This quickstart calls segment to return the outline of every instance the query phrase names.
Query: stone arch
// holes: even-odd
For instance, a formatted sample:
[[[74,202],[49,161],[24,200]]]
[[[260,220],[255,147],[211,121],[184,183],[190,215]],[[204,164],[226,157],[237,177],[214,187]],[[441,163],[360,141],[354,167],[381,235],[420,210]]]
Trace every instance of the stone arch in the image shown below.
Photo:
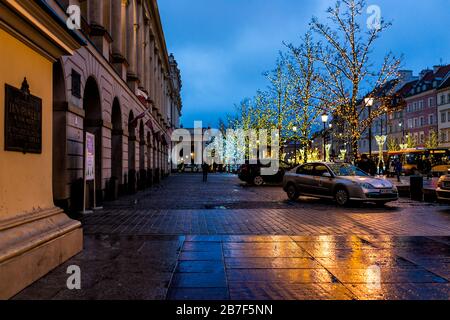
[[[124,184],[123,177],[123,132],[122,115],[121,106],[119,101],[117,97],[113,100],[111,117],[112,127],[111,150],[111,158],[112,182],[113,190],[112,198],[117,198],[118,192],[118,187]]]
[[[87,80],[84,88],[83,101],[83,109],[85,110],[84,131],[95,135],[95,167],[96,191],[95,189],[98,204],[104,199],[103,191],[102,168],[103,170],[102,161],[102,146],[103,148],[102,140],[103,136],[102,132],[103,128],[102,110],[100,93],[98,84],[94,77],[90,76]]]

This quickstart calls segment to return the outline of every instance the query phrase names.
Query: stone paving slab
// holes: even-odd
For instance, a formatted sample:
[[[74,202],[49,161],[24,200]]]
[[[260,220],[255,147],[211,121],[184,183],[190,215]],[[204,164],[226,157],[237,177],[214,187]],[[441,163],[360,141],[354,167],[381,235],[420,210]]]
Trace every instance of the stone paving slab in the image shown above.
[[[290,237],[262,236],[230,236],[216,237],[195,236],[186,238],[183,248],[195,248],[196,241],[202,247],[209,242],[214,245],[214,255],[224,254],[224,259],[216,260],[208,267],[200,254],[198,264],[192,269],[183,265],[179,268],[169,289],[168,299],[183,299],[208,300],[211,292],[223,299],[228,295],[231,300],[263,300],[282,299],[286,300],[313,299],[353,300],[360,299],[450,299],[449,274],[436,270],[447,266],[438,262],[434,265],[417,263],[407,259],[408,253],[425,252],[419,249],[425,244],[431,247],[450,248],[445,242],[448,238],[437,238],[441,241],[425,237],[414,237],[376,238],[352,236],[345,237],[319,236],[294,236]],[[372,244],[371,240],[388,242],[392,245],[376,249],[377,241]],[[288,252],[293,255],[296,250],[301,257],[281,258]],[[280,257],[275,257],[273,252],[278,250]],[[226,279],[226,287],[224,287],[224,275]],[[202,286],[206,289],[202,295]],[[399,246],[403,251],[396,251]],[[218,264],[223,264],[223,270]],[[182,265],[186,261],[179,261]],[[188,262],[195,265],[195,261]]]

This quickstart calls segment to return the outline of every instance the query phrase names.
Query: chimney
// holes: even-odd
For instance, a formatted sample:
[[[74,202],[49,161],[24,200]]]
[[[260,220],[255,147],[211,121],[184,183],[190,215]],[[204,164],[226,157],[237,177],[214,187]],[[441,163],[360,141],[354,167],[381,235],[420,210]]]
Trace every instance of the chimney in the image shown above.
[[[399,70],[399,78],[400,82],[409,82],[413,80],[414,80],[413,71],[411,70]]]
[[[419,78],[422,79],[427,73],[431,71],[430,69],[426,69],[422,70],[419,74]]]

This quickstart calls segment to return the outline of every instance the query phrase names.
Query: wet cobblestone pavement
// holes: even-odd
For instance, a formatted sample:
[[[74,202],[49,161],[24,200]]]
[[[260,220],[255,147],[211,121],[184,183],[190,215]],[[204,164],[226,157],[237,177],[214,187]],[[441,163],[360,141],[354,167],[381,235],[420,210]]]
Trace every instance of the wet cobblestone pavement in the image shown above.
[[[279,187],[273,186],[259,188],[243,186],[235,177],[227,175],[211,176],[209,184],[203,185],[199,175],[177,175],[168,179],[160,187],[106,205],[104,210],[84,218],[85,250],[19,294],[15,299],[235,299],[286,299],[290,300],[303,299],[450,299],[450,210],[445,206],[400,200],[382,209],[366,205],[350,208],[337,208],[333,203],[304,198],[294,203],[285,200],[286,196]],[[69,291],[66,286],[67,277],[66,270],[69,265],[79,265],[82,271],[82,290]]]

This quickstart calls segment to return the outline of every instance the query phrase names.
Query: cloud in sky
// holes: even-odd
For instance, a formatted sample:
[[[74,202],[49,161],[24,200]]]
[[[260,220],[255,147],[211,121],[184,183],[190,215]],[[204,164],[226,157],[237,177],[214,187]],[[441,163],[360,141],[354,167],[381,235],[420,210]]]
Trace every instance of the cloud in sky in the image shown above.
[[[335,4],[333,0],[160,0],[159,4],[164,30],[169,51],[174,53],[181,69],[183,82],[183,123],[185,127],[192,127],[194,120],[203,120],[205,125],[214,126],[219,118],[234,112],[234,105],[244,98],[253,96],[257,89],[264,89],[267,84],[262,73],[273,68],[279,51],[283,49],[282,41],[296,43],[307,29],[312,16],[318,16],[324,21],[326,7]],[[391,50],[398,55],[405,53],[405,67],[417,72],[426,67],[439,63],[439,59],[443,58],[445,62],[450,63],[450,44],[447,33],[450,28],[450,10],[448,10],[448,0],[402,0],[396,1],[379,0],[367,3],[381,6],[383,17],[395,24],[381,39],[374,54],[380,58],[387,51]]]

